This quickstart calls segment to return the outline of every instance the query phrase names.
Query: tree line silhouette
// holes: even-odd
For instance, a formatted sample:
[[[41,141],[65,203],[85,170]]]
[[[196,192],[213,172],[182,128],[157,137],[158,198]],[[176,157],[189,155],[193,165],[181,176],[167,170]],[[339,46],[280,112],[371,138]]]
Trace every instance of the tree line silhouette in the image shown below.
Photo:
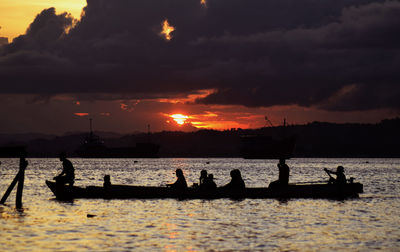
[[[341,124],[321,122],[314,122],[302,125],[293,125],[274,127],[268,127],[256,129],[232,129],[223,131],[209,130],[201,130],[193,132],[178,132],[166,131],[154,133],[149,136],[147,133],[139,133],[128,135],[109,134],[100,132],[95,132],[103,139],[106,146],[113,147],[125,147],[134,145],[139,142],[146,142],[150,141],[161,146],[159,153],[159,157],[240,157],[240,150],[242,145],[241,136],[248,135],[268,135],[275,138],[293,135],[297,136],[296,147],[292,157],[400,157],[400,118],[384,120],[376,124],[363,124],[351,123]],[[31,134],[17,135],[0,135],[0,146],[25,146],[29,157],[57,157],[61,151],[65,151],[72,157],[76,156],[75,150],[80,146],[87,133],[78,133],[59,136]],[[6,156],[2,153],[0,147],[0,156]]]

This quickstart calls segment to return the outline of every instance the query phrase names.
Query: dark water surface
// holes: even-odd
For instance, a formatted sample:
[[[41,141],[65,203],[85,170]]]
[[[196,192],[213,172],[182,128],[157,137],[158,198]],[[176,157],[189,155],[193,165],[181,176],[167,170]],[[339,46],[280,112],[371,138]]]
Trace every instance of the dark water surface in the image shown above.
[[[227,199],[211,200],[95,200],[79,199],[72,202],[61,202],[56,200],[43,181],[61,172],[61,163],[56,159],[28,159],[29,165],[26,171],[22,211],[15,210],[15,190],[6,202],[6,206],[0,205],[0,251],[149,251],[193,251],[216,250],[302,251],[339,250],[368,251],[373,250],[400,251],[400,159],[292,159],[287,162],[291,168],[291,182],[326,180],[327,176],[322,168],[335,169],[338,164],[345,167],[347,177],[354,177],[363,184],[365,193],[358,199],[351,199],[342,201],[315,199],[295,199],[282,202],[274,199],[249,199],[237,201]],[[201,170],[206,169],[215,175],[217,186],[229,182],[229,170],[239,168],[248,187],[265,186],[278,177],[277,160],[207,159],[71,159],[76,169],[76,186],[101,185],[104,174],[110,174],[112,183],[117,184],[150,185],[157,186],[175,181],[174,170],[183,169],[189,185],[197,181]],[[0,159],[0,192],[2,196],[18,170],[18,159]],[[88,219],[87,214],[96,215]]]

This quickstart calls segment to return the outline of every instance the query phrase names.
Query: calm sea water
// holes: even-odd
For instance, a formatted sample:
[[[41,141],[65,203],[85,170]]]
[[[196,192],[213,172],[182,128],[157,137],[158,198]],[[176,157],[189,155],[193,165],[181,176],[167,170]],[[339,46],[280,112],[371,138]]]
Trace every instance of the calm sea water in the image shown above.
[[[322,168],[335,169],[337,165],[344,165],[347,175],[364,184],[364,192],[360,198],[341,201],[318,199],[294,199],[286,201],[271,199],[248,199],[237,201],[228,199],[208,200],[123,200],[79,199],[72,202],[56,201],[44,181],[61,172],[61,163],[56,159],[28,159],[29,165],[26,172],[22,212],[15,209],[15,190],[4,205],[0,205],[0,251],[149,251],[194,251],[217,250],[294,251],[346,250],[363,251],[377,250],[400,251],[400,159],[292,159],[287,162],[291,168],[291,182],[326,180],[327,176]],[[178,168],[183,169],[189,185],[197,181],[201,170],[206,169],[215,175],[217,186],[228,183],[230,169],[240,169],[247,187],[265,186],[278,177],[277,160],[208,159],[71,159],[76,169],[76,186],[101,185],[103,176],[110,173],[113,184],[125,184],[158,186],[175,181],[174,171]],[[18,159],[0,159],[0,197],[5,192],[18,170]],[[88,219],[87,214],[96,215]]]

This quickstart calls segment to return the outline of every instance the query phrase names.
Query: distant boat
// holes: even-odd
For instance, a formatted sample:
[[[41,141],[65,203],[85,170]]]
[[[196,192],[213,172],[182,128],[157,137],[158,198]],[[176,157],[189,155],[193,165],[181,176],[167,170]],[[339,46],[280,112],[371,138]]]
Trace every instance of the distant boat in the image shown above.
[[[160,146],[156,144],[149,141],[147,142],[136,143],[136,146],[122,147],[115,147],[111,148],[106,146],[99,136],[95,135],[92,130],[92,119],[90,119],[90,131],[84,142],[75,152],[79,157],[86,158],[157,158]],[[148,134],[150,135],[150,131]]]
[[[293,135],[294,136],[288,136],[274,137],[269,135],[258,134],[254,135],[245,135],[241,136],[242,147],[240,152],[242,157],[246,159],[278,159],[282,158],[287,159],[291,158],[295,147],[297,137]],[[286,121],[285,119],[283,127],[286,128]]]

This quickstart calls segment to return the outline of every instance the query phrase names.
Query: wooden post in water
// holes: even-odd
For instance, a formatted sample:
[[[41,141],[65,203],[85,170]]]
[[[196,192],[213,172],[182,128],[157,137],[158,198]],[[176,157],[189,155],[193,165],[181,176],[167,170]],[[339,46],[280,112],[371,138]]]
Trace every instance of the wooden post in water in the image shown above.
[[[18,181],[16,200],[16,207],[21,209],[22,205],[22,197],[24,178],[25,170],[28,164],[28,163],[25,158],[26,157],[26,153],[22,153],[20,159],[19,170],[17,174],[10,185],[0,201],[1,205],[2,203],[3,205]]]
[[[19,172],[18,172],[14,179],[3,196],[0,202],[2,204],[4,204],[11,192],[15,186],[19,179]]]
[[[21,155],[20,159],[19,172],[19,176],[17,189],[16,198],[16,208],[22,208],[22,197],[24,182],[24,178],[25,170],[28,164],[28,163],[25,158],[26,157]]]

